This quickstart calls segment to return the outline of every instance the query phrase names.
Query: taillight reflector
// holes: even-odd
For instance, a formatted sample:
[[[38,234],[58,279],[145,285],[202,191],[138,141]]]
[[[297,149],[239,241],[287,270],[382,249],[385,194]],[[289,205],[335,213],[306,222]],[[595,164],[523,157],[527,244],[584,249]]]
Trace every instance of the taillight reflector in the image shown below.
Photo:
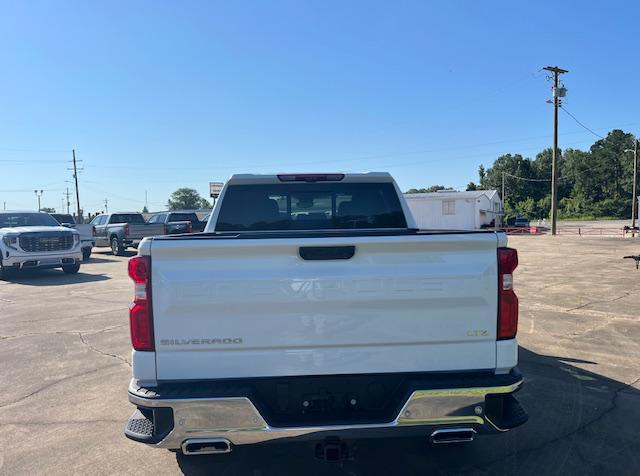
[[[517,333],[518,321],[518,299],[513,288],[513,272],[518,265],[518,259],[517,250],[505,247],[503,248],[498,248],[498,319],[497,340],[514,339]]]
[[[151,301],[151,261],[149,256],[137,256],[130,259],[128,263],[128,272],[135,285],[134,299],[130,307],[130,329],[132,345],[135,350],[140,351],[155,351],[153,328],[152,310]]]
[[[133,348],[138,351],[154,351],[153,330],[153,325],[150,310],[147,302],[133,302],[130,307],[130,323],[131,339]]]

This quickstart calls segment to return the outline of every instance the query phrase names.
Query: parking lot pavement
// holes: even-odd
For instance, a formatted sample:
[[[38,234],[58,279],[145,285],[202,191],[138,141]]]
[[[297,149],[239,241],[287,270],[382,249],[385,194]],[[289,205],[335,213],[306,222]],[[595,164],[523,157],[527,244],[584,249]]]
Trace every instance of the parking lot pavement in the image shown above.
[[[54,270],[20,276],[10,282],[0,281],[0,474],[180,474],[247,474],[251,475],[344,474],[361,475],[384,474],[640,474],[640,270],[621,256],[640,253],[640,242],[615,238],[526,236],[510,238],[510,244],[519,249],[520,265],[516,274],[516,286],[521,304],[519,341],[521,367],[527,382],[519,397],[530,413],[529,423],[504,435],[480,437],[473,443],[461,446],[429,446],[421,439],[353,441],[353,458],[341,463],[325,463],[314,459],[310,443],[278,444],[239,448],[229,455],[176,458],[175,454],[130,442],[123,435],[124,424],[132,410],[125,397],[130,374],[127,306],[133,289],[126,275],[126,258],[99,252],[73,276]]]

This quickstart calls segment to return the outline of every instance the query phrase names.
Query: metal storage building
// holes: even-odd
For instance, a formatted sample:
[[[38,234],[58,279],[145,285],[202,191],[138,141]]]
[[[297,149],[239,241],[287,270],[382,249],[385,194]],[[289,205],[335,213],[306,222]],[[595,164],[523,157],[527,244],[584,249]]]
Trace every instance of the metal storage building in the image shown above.
[[[427,193],[403,194],[414,217],[418,227],[422,229],[452,229],[456,230],[473,229],[479,229],[483,227],[502,226],[503,210],[501,198],[496,190],[459,191],[451,190],[443,190],[437,192]]]

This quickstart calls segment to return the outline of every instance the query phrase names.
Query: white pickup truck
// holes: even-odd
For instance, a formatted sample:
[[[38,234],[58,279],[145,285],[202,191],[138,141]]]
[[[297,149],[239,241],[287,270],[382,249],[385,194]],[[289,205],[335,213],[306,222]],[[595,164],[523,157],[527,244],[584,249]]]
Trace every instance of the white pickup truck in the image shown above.
[[[19,211],[0,211],[0,279],[4,279],[10,276],[13,272],[28,269],[62,268],[65,274],[76,274],[79,270],[82,256],[80,235],[78,231],[61,226],[52,216],[43,212]]]
[[[49,214],[59,223],[63,226],[75,229],[80,234],[82,255],[84,261],[88,261],[92,253],[92,249],[95,245],[95,239],[96,231],[94,226],[90,224],[77,224],[72,214],[54,213]]]
[[[227,453],[236,445],[295,438],[317,441],[316,454],[331,461],[348,455],[348,438],[417,435],[436,443],[470,442],[478,433],[499,433],[525,423],[527,414],[513,395],[524,382],[516,367],[518,303],[511,276],[517,265],[517,255],[504,234],[485,231],[418,230],[397,185],[388,173],[338,174],[234,175],[225,185],[204,233],[144,239],[128,267],[136,287],[130,311],[133,375],[127,395],[136,408],[124,431],[130,439],[188,454]]]

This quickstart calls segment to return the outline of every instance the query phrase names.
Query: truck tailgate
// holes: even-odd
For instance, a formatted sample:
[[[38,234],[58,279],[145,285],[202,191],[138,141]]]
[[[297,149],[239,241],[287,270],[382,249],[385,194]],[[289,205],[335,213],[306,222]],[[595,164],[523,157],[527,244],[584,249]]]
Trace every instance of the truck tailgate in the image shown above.
[[[257,239],[212,238],[155,239],[151,244],[153,317],[158,380],[366,373],[440,371],[496,368],[497,281],[496,235],[488,233],[424,235]],[[299,247],[321,247],[355,246],[355,254],[350,259],[306,260],[300,257]]]
[[[79,232],[81,240],[84,241],[94,240],[95,238],[93,233],[94,227],[90,224],[77,224],[73,227]]]
[[[163,224],[146,223],[144,224],[129,224],[129,231],[125,238],[132,239],[143,239],[141,238],[163,235],[165,234],[165,229]]]

